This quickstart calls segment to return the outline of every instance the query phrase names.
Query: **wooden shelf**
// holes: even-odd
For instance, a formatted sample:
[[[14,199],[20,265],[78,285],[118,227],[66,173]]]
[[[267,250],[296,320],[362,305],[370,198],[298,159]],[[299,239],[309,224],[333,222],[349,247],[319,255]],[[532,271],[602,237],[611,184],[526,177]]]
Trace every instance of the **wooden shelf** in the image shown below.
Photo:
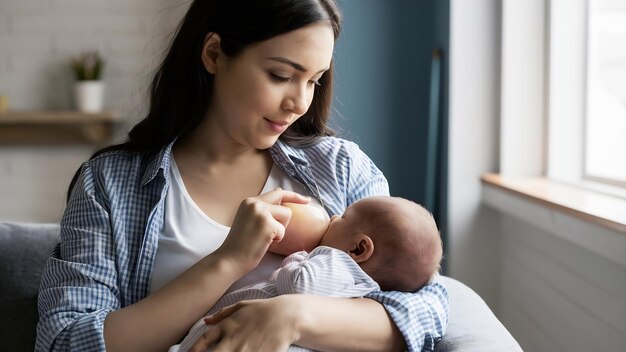
[[[0,145],[42,145],[49,144],[57,145],[78,144],[105,144],[112,138],[115,126],[120,122],[119,116],[113,112],[91,113],[82,113],[74,111],[8,111],[0,114]]]

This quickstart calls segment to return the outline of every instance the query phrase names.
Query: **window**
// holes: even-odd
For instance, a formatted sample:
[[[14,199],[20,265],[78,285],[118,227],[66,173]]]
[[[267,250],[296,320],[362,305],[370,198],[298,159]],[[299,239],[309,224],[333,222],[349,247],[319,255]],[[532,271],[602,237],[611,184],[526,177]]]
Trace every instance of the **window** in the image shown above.
[[[626,0],[551,0],[549,4],[548,27],[549,38],[547,48],[548,75],[547,118],[548,133],[547,174],[551,178],[576,184],[617,195],[626,195],[626,84]],[[623,188],[607,188],[606,184]]]
[[[618,185],[626,186],[626,25],[626,0],[588,0],[587,6],[586,85],[586,97],[583,178]]]
[[[502,6],[500,113],[500,175],[496,179],[482,178],[486,183],[524,195],[524,199],[572,216],[626,234],[626,187],[623,170],[626,158],[626,133],[624,129],[626,86],[626,37],[622,24],[626,6],[626,0],[534,0],[530,1],[503,1]],[[620,237],[603,237],[587,236],[588,228],[579,230],[577,236],[569,221],[562,222],[533,211],[524,219],[550,229],[560,227],[562,236],[599,253],[607,253],[619,247],[609,243]],[[587,131],[592,127],[604,129],[599,138]],[[600,99],[611,100],[613,105],[599,103]],[[616,251],[617,256],[623,257],[623,252]]]

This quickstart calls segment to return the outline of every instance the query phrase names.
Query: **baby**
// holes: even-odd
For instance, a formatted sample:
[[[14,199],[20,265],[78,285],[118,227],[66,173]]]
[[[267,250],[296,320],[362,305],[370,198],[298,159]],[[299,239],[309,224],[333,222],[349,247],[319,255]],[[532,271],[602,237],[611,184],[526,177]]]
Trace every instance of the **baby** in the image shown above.
[[[330,225],[312,206],[297,204],[283,204],[291,208],[293,215],[282,241],[271,246],[269,251],[277,254],[288,255],[300,250],[310,251],[319,245],[335,248],[344,252],[360,265],[361,269],[374,279],[384,291],[415,291],[422,287],[438,270],[442,255],[441,239],[434,219],[428,210],[411,201],[396,197],[369,197],[356,202],[347,208],[342,216],[336,215],[330,219]]]
[[[302,293],[341,297],[361,297],[373,291],[416,291],[430,281],[438,272],[442,254],[442,245],[439,233],[432,215],[423,207],[406,199],[394,197],[371,197],[357,201],[346,209],[342,216],[335,215],[330,220],[317,212],[311,205],[284,204],[292,209],[292,217],[282,241],[271,246],[269,250],[280,255],[298,248],[302,250],[286,257],[282,264],[267,281],[247,286],[224,295],[208,313],[212,314],[222,308],[245,299],[268,298],[283,294]],[[202,318],[192,328],[181,344],[170,347],[170,352],[188,350],[207,327]],[[305,351],[301,347],[291,346],[289,351]],[[309,253],[310,248],[320,244]]]

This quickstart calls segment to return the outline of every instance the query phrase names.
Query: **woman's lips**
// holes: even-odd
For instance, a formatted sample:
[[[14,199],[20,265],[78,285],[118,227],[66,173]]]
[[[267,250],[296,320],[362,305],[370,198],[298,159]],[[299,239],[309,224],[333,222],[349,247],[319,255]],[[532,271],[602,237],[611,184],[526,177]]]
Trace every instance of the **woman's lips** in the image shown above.
[[[289,127],[289,123],[287,122],[282,122],[272,121],[266,118],[265,117],[266,124],[271,132],[279,134],[282,133]]]

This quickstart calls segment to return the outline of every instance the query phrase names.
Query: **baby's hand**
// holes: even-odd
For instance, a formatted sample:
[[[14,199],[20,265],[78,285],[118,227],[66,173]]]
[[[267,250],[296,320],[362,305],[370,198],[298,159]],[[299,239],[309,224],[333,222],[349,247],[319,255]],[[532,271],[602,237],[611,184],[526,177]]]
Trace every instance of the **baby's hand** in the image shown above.
[[[286,228],[284,237],[281,241],[272,243],[269,248],[270,252],[286,256],[301,250],[309,252],[318,246],[329,225],[329,216],[323,209],[309,204],[283,203],[282,205],[291,209],[292,215]]]

